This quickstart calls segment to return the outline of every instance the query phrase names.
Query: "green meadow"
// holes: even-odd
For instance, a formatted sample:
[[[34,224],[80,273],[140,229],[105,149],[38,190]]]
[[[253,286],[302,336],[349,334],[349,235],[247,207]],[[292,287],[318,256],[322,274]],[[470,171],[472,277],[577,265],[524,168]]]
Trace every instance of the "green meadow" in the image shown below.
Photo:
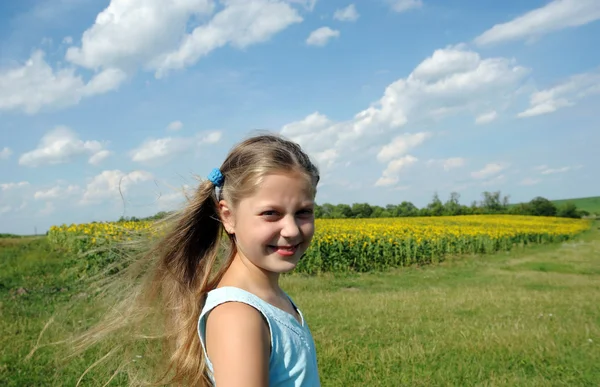
[[[578,209],[587,211],[591,214],[595,214],[600,216],[600,195],[595,197],[577,198],[571,199],[555,200],[551,201],[557,206],[561,206],[567,203],[571,203],[575,204]]]
[[[322,386],[599,386],[600,382],[600,226],[597,222],[591,230],[567,242],[495,254],[451,257],[439,264],[404,268],[377,273],[309,276],[294,274],[283,277],[283,286],[301,307],[316,339]],[[68,257],[52,250],[44,237],[34,238],[1,238],[0,246],[0,386],[74,386],[84,372],[101,354],[96,349],[74,358],[66,358],[66,348],[58,342],[68,333],[93,321],[101,312],[94,309],[94,297],[86,285],[63,273]],[[102,386],[112,374],[110,386],[125,386],[128,379],[113,362],[86,373],[81,380],[82,386]]]

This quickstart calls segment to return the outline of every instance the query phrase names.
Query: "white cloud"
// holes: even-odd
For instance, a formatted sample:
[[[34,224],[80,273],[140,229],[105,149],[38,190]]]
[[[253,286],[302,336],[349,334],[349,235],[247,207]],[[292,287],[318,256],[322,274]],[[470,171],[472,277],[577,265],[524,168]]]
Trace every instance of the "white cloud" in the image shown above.
[[[218,131],[214,131],[207,134],[199,135],[197,137],[199,141],[199,144],[213,144],[219,142],[222,136],[222,132]]]
[[[167,137],[156,139],[151,139],[147,140],[138,147],[130,152],[132,161],[139,162],[163,162],[168,160],[177,155],[190,151],[195,147],[205,144],[213,144],[220,141],[222,134],[218,131],[214,132],[199,134],[194,137]]]
[[[34,197],[36,200],[63,199],[81,193],[81,188],[76,185],[70,185],[66,187],[62,187],[58,185],[46,190],[35,191]]]
[[[573,106],[575,102],[591,95],[600,93],[600,69],[591,72],[574,75],[565,81],[551,88],[535,92],[530,96],[530,107],[526,110],[518,114],[519,118],[529,117],[551,113],[561,108],[566,107]]]
[[[182,138],[165,137],[165,138],[147,140],[139,147],[135,149],[131,152],[131,157],[132,161],[140,162],[155,161],[153,160],[164,159],[182,153],[190,149],[192,145],[186,138],[180,137]]]
[[[328,43],[330,39],[339,37],[341,33],[337,30],[334,30],[328,27],[321,27],[311,32],[309,36],[306,40],[306,45],[319,46],[321,47],[324,46]]]
[[[541,179],[532,178],[528,177],[521,180],[520,185],[531,186],[531,185],[535,185],[541,182]]]
[[[33,197],[37,200],[44,199],[56,198],[60,197],[61,189],[58,185],[54,187],[44,191],[36,191]]]
[[[561,98],[557,100],[549,100],[536,104],[528,109],[522,112],[518,113],[517,117],[522,118],[531,117],[551,113],[561,108],[566,107],[573,106],[573,103]]]
[[[318,112],[314,112],[306,117],[302,120],[290,123],[284,126],[282,129],[283,134],[287,136],[292,137],[297,141],[315,147],[319,144],[329,141],[333,141],[337,138],[337,133],[332,133],[331,127],[335,124],[324,115]]]
[[[451,158],[435,160],[437,159],[428,160],[427,165],[439,165],[445,170],[443,171],[448,171],[453,169],[462,167],[466,164],[466,160],[464,158],[458,157],[451,157]]]
[[[183,123],[180,121],[173,121],[167,126],[167,130],[170,131],[176,131],[180,130],[183,126]]]
[[[213,1],[207,0],[112,0],[108,6],[96,16],[95,23],[82,34],[81,41],[81,47],[70,47],[66,54],[66,58],[69,62],[91,69],[104,69],[115,68],[131,70],[144,65],[155,58],[158,54],[166,52],[175,47],[180,40],[185,30],[186,24],[191,16],[201,16],[209,14],[213,11],[214,7]]]
[[[152,180],[153,178],[152,174],[146,171],[134,171],[129,173],[125,173],[119,170],[106,170],[94,177],[87,185],[82,197],[81,204],[87,204],[101,202],[111,198],[116,200],[121,198],[121,194],[126,192],[131,186],[141,182]]]
[[[452,158],[450,158],[443,160],[443,169],[447,171],[452,169],[457,168],[464,166],[466,162],[464,158],[456,157]]]
[[[410,121],[421,121],[432,118],[439,119],[465,111],[479,111],[514,94],[529,71],[506,58],[482,58],[476,53],[461,46],[437,50],[416,67],[414,71],[405,78],[399,79],[388,86],[380,99],[348,120],[336,122],[319,112],[315,112],[298,121],[288,123],[282,127],[281,133],[299,143],[312,155],[329,151],[328,165],[334,166],[338,159],[351,155],[362,153],[371,148],[379,148],[391,142]]]
[[[399,176],[401,171],[407,167],[417,162],[418,159],[410,155],[406,155],[406,156],[393,160],[389,162],[387,168],[383,171],[382,175],[375,184],[375,186],[388,186],[395,185],[399,180]]]
[[[19,164],[24,166],[35,167],[47,164],[51,165],[65,163],[72,161],[75,157],[83,155],[90,155],[89,162],[93,164],[99,162],[107,155],[103,144],[95,140],[89,141],[83,141],[79,139],[77,134],[66,126],[58,126],[43,136],[38,146],[35,150],[24,153],[19,159]]]
[[[357,20],[359,17],[359,15],[354,5],[355,4],[351,4],[346,7],[341,9],[337,9],[334,13],[333,18],[340,21],[348,21],[352,22]]]
[[[472,172],[471,175],[472,177],[477,179],[481,179],[496,175],[497,174],[503,170],[506,169],[506,166],[498,163],[489,163],[491,164],[487,164],[482,170]]]
[[[427,139],[431,137],[431,133],[425,132],[418,132],[420,133],[410,134],[407,133],[396,137],[388,144],[383,146],[377,155],[377,159],[381,162],[386,162],[404,155],[411,149],[421,144]]]
[[[494,110],[491,111],[480,115],[475,119],[475,124],[484,124],[489,123],[493,121],[497,118],[497,112]]]
[[[411,9],[419,8],[423,6],[423,1],[421,0],[387,0],[388,3],[394,11],[399,13],[407,11]]]
[[[455,74],[469,72],[477,69],[481,63],[481,59],[478,53],[471,51],[467,51],[459,47],[454,48],[438,49],[429,57],[424,60],[415,68],[411,74],[413,78],[428,82],[433,82]]]
[[[105,93],[109,91],[118,89],[121,83],[123,83],[127,77],[127,74],[123,71],[117,68],[107,68],[94,76],[85,86],[82,91],[84,96],[88,96]]]
[[[568,171],[572,168],[568,167],[562,167],[558,168],[553,168],[555,169],[550,168],[542,171],[541,174],[546,175],[550,174],[563,173]]]
[[[82,78],[74,74],[74,69],[70,68],[60,69],[55,71],[46,63],[43,52],[38,50],[32,53],[31,57],[20,67],[11,68],[0,71],[0,110],[21,110],[29,114],[35,113],[45,106],[56,108],[77,104],[81,98],[80,90],[85,86]]]
[[[73,38],[71,36],[67,36],[63,38],[62,43],[64,44],[71,45],[73,42]]]
[[[261,0],[245,1],[239,0],[230,0],[222,2],[227,6],[219,12],[206,24],[196,27],[193,31],[182,38],[178,37],[177,42],[181,42],[178,48],[174,50],[163,50],[148,61],[148,67],[156,70],[155,76],[161,77],[171,70],[180,69],[195,63],[202,57],[214,50],[228,44],[236,48],[242,49],[252,45],[268,41],[275,35],[292,25],[304,21],[297,11],[288,4],[284,2],[269,0]],[[159,9],[163,12],[162,0],[153,0],[160,5]]]
[[[98,165],[108,157],[112,154],[112,152],[107,150],[100,150],[89,158],[88,162],[93,165]]]
[[[382,175],[375,184],[375,186],[390,186],[398,183],[400,173],[404,168],[417,162],[417,158],[406,154],[409,150],[421,144],[427,139],[431,137],[431,133],[425,132],[421,132],[413,134],[405,134],[396,137],[388,144],[383,146],[377,154],[377,159],[381,162],[389,162]]]
[[[319,152],[313,155],[317,165],[323,166],[323,168],[331,168],[338,157],[339,156],[338,152],[334,149],[328,149],[321,152]]]
[[[541,170],[541,174],[546,175],[552,174],[563,173],[570,171],[575,170],[582,168],[582,167],[583,166],[580,165],[576,166],[568,166],[556,168],[545,168]]]
[[[0,185],[0,189],[3,191],[7,191],[15,189],[24,187],[29,186],[29,182],[25,181],[22,181],[17,183],[10,182],[12,183],[1,183]]]
[[[477,45],[485,45],[508,41],[524,39],[535,39],[548,33],[570,27],[577,27],[591,22],[600,19],[600,2],[597,0],[554,0],[544,6],[526,13],[516,18],[509,22],[495,25],[493,27],[477,37],[474,40]]]
[[[323,145],[335,143],[338,137],[337,128],[334,122],[318,112],[309,115],[302,120],[290,123],[284,126],[281,131],[283,135],[293,139],[309,149],[312,156],[322,169],[327,168],[331,168],[336,160],[339,156],[339,150]]]
[[[1,150],[0,151],[0,159],[5,159],[3,160],[9,159],[12,154],[13,153],[11,149],[7,147],[5,147]]]
[[[540,171],[548,168],[548,166],[544,164],[545,165],[540,165],[533,168],[533,170],[536,170]]]
[[[36,50],[26,63],[18,67],[0,70],[0,110],[21,110],[29,114],[37,113],[42,108],[62,108],[77,104],[83,98],[117,89],[130,75],[140,68],[153,71],[158,78],[173,69],[179,69],[193,64],[213,50],[228,44],[240,49],[269,40],[273,36],[290,26],[303,20],[289,2],[273,0],[221,0],[224,8],[205,23],[187,34],[186,29],[214,12],[215,5],[213,0],[111,0],[108,6],[96,16],[95,23],[82,34],[80,46],[70,46],[64,56],[68,63],[95,71],[87,85],[75,71],[74,67],[53,68],[45,61],[43,51]],[[299,1],[295,3],[314,8],[314,1]],[[73,40],[68,36],[63,42],[70,45]]]
[[[56,109],[78,104],[82,98],[107,92],[117,87],[124,79],[124,75],[120,70],[112,69],[105,70],[92,78],[89,83],[85,84],[81,76],[75,74],[75,69],[67,67],[55,70],[44,60],[44,51],[36,50],[22,66],[0,70],[0,110],[21,110],[28,114],[36,113],[45,107],[51,109]]]

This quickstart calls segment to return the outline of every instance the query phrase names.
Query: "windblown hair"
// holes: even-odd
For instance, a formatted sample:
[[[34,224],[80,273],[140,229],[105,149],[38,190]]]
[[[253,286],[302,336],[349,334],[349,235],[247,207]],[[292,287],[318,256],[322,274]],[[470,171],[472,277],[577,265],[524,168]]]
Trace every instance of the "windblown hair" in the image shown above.
[[[142,254],[138,254],[122,275],[112,281],[113,288],[119,289],[120,299],[113,311],[101,322],[73,341],[73,348],[77,351],[85,350],[108,336],[119,334],[118,343],[126,350],[145,340],[145,349],[161,347],[147,343],[149,339],[160,339],[163,343],[160,362],[151,366],[156,372],[152,384],[159,385],[211,386],[207,373],[206,361],[197,332],[197,323],[208,292],[215,288],[229,266],[236,253],[235,237],[224,232],[218,209],[218,201],[223,198],[234,210],[242,199],[254,193],[266,175],[274,173],[296,173],[310,182],[315,194],[320,172],[299,145],[274,134],[262,134],[248,138],[232,149],[219,169],[225,178],[222,188],[217,188],[208,180],[202,180],[184,208],[158,225],[159,229],[166,230],[165,234]],[[142,383],[135,373],[129,375],[129,385],[138,385]],[[157,332],[149,334],[148,325]]]

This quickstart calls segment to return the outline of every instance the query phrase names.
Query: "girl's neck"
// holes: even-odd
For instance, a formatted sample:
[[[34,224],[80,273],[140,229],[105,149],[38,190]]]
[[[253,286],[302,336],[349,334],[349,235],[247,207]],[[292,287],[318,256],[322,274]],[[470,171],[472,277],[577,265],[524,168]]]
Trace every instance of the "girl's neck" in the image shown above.
[[[254,265],[247,259],[239,254],[236,254],[227,270],[219,283],[218,287],[229,286],[238,287],[258,295],[269,296],[280,295],[282,291],[279,285],[279,273],[269,272]]]

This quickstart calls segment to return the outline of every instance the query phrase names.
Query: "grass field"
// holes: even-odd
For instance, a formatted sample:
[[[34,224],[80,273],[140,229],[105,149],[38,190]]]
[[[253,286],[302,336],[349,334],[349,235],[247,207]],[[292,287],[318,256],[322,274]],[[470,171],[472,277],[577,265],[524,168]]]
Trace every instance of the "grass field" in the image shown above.
[[[308,276],[292,275],[284,277],[283,286],[301,306],[315,337],[323,386],[599,386],[600,381],[600,231],[597,222],[592,230],[568,242],[485,256],[477,255],[451,258],[440,264],[392,270],[382,273]],[[62,363],[64,347],[43,345],[88,322],[93,302],[87,289],[61,275],[66,258],[52,250],[44,238],[6,239],[0,241],[0,358],[0,386],[74,386],[82,372],[96,359],[94,353]],[[27,359],[45,325],[54,313],[68,305],[68,313],[59,316],[40,339],[40,347],[31,358]],[[81,381],[84,386],[103,386],[93,371]],[[122,378],[116,377],[111,385],[125,385]]]
[[[595,197],[579,198],[572,199],[556,200],[551,201],[556,205],[559,206],[564,204],[568,202],[574,203],[579,209],[588,211],[592,214],[600,215],[600,196]]]

